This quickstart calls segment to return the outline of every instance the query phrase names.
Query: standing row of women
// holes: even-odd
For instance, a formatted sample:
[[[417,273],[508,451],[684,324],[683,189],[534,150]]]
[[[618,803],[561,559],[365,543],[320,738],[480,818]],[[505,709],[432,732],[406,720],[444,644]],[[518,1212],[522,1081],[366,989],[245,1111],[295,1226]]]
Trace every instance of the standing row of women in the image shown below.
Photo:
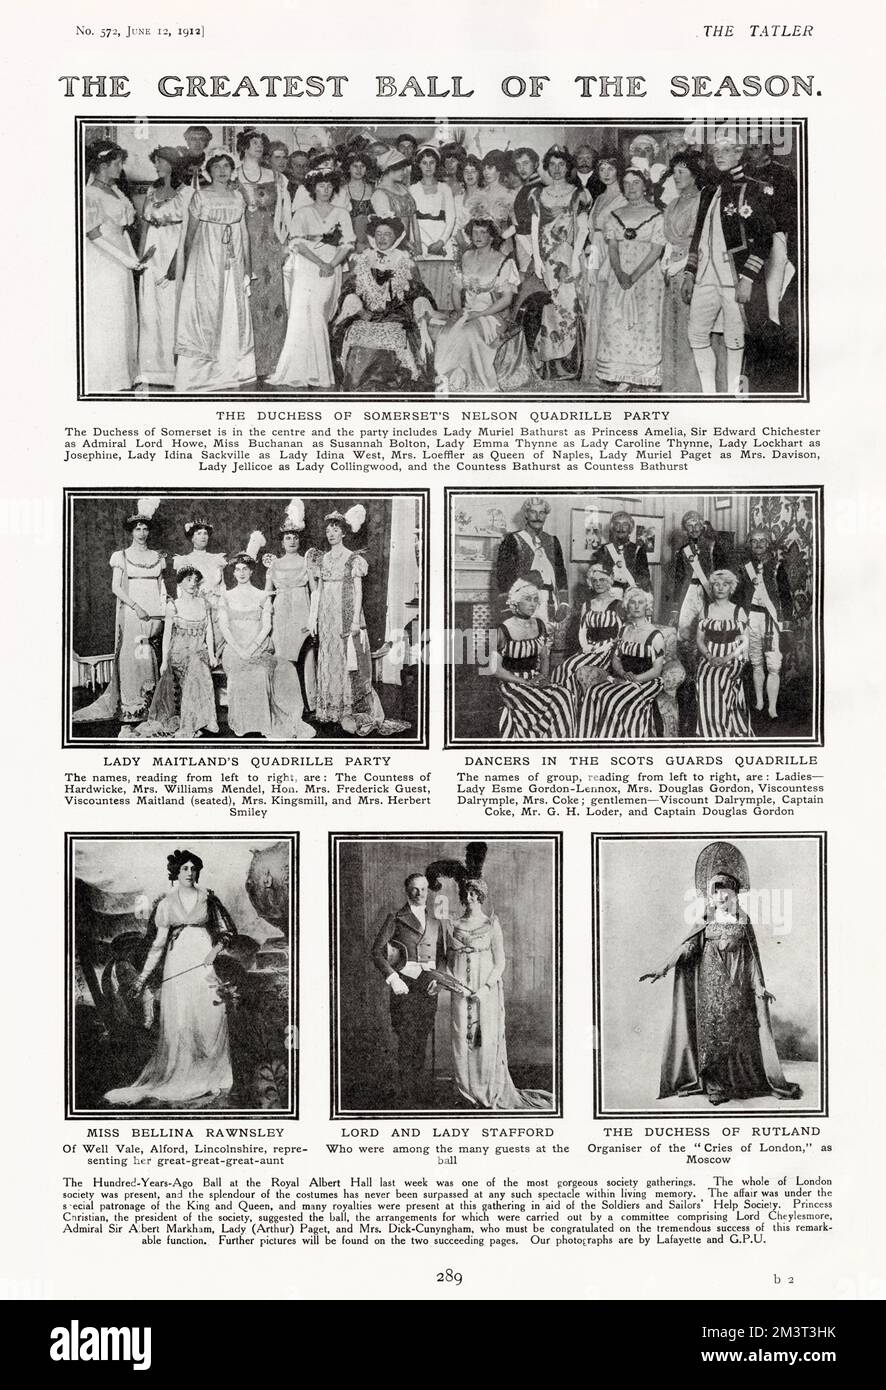
[[[584,185],[567,148],[552,145],[541,160],[528,146],[511,155],[494,149],[478,160],[458,146],[420,148],[414,157],[376,141],[343,152],[317,151],[297,186],[270,158],[268,137],[250,128],[237,137],[237,155],[211,148],[191,181],[176,149],[161,145],[151,155],[157,174],[139,215],[119,184],[126,152],[112,141],[90,145],[84,221],[84,331],[87,392],[110,393],[161,386],[189,393],[230,392],[253,383],[288,389],[416,386],[448,392],[498,392],[525,388],[548,378],[569,379],[620,391],[661,388],[676,394],[701,390],[689,339],[683,275],[707,172],[701,155],[687,149],[671,160],[666,205],[644,159],[623,170],[617,157],[603,154]],[[422,348],[394,349],[404,373],[368,382],[348,374],[344,338],[357,314],[380,325],[373,337],[389,347],[400,323]],[[372,278],[383,287],[394,278],[411,286],[409,299],[390,289],[383,305],[369,303],[358,287]],[[430,287],[421,278],[436,261],[446,268]],[[386,248],[376,244],[380,226],[390,229]],[[128,233],[139,225],[138,250]]]
[[[366,518],[361,505],[325,517],[326,550],[300,553],[300,534],[305,524],[303,502],[292,499],[280,528],[281,554],[264,556],[264,589],[253,583],[265,537],[254,530],[245,549],[231,559],[209,549],[213,527],[197,516],[185,527],[192,549],[172,559],[177,591],[171,597],[164,581],[168,557],[150,545],[159,498],[144,498],[125,523],[131,543],[110,557],[116,611],[114,656],[110,684],[96,701],[73,714],[74,722],[120,721],[121,736],[193,738],[218,732],[218,713],[212,669],[220,665],[226,677],[227,725],[236,737],[254,736],[291,741],[314,738],[314,723],[336,725],[350,734],[398,733],[407,725],[386,719],[371,678],[371,655],[363,608],[363,582],[369,570],[364,556],[344,545],[345,534],[357,532]]]
[[[612,592],[612,577],[601,563],[588,569],[588,597],[580,612],[576,651],[551,669],[553,629],[537,615],[541,591],[531,579],[518,579],[507,595],[507,613],[498,628],[487,672],[498,681],[501,704],[499,726],[501,737],[508,740],[620,740],[643,741],[663,736],[659,698],[671,698],[687,674],[678,659],[667,659],[665,635],[651,620],[652,594],[640,588],[629,588],[621,599]],[[716,570],[710,577],[711,594],[697,628],[698,659],[695,680],[698,713],[696,734],[699,738],[732,740],[754,737],[744,686],[749,660],[748,615],[732,598],[740,581],[730,570]]]

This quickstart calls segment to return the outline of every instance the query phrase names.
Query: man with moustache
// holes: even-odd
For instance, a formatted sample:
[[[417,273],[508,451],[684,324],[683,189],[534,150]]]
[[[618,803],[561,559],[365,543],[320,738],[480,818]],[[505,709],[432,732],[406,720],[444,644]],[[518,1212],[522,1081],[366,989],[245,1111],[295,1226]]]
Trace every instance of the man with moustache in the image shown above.
[[[501,540],[496,561],[497,587],[503,607],[508,593],[518,579],[531,579],[539,589],[540,601],[537,616],[548,624],[563,618],[557,614],[568,593],[568,577],[559,540],[545,531],[545,524],[551,505],[539,495],[526,498],[522,510],[523,527],[508,534]]]
[[[395,912],[389,913],[375,939],[372,949],[373,962],[385,979],[389,994],[391,1026],[397,1038],[400,1097],[403,1110],[426,1108],[433,1103],[428,1062],[428,1043],[434,1026],[437,1004],[437,982],[426,975],[428,970],[446,970],[446,926],[428,905],[428,879],[422,872],[412,872],[405,879],[406,902]]]
[[[633,518],[627,511],[616,511],[609,521],[609,540],[594,550],[590,561],[591,565],[600,564],[612,577],[612,596],[622,599],[629,588],[637,587],[651,593],[652,587],[646,547],[630,539],[636,525]]]

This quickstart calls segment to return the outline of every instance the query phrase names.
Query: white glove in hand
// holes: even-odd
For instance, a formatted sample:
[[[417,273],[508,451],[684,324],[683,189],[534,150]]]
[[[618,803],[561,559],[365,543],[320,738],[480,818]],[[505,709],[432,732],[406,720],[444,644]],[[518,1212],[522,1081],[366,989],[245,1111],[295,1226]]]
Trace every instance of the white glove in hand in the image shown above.
[[[409,989],[404,980],[402,980],[398,974],[394,973],[387,977],[387,983],[394,994],[401,995],[405,995],[409,993]]]

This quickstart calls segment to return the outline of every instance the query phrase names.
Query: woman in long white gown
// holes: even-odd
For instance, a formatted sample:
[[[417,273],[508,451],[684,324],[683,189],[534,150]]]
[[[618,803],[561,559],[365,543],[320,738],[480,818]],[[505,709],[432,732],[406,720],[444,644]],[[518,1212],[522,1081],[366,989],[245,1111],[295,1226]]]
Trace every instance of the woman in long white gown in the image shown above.
[[[159,498],[139,498],[135,512],[123,523],[130,536],[130,544],[112,554],[109,561],[112,573],[111,589],[116,601],[114,627],[114,648],[110,679],[103,693],[89,705],[73,712],[72,722],[120,721],[122,725],[134,725],[144,719],[158,679],[157,643],[162,629],[167,597],[163,579],[167,554],[148,545]]]
[[[225,150],[208,155],[204,169],[211,183],[194,191],[189,205],[184,250],[185,266],[177,317],[175,391],[199,393],[236,390],[256,379],[253,331],[247,295],[250,278],[249,246],[245,220],[246,204],[241,191],[230,184],[235,162]]]
[[[108,1105],[134,1105],[150,1100],[176,1105],[224,1097],[233,1087],[226,1012],[218,992],[218,982],[212,963],[219,948],[237,934],[233,922],[213,894],[197,886],[203,861],[190,850],[177,850],[167,858],[171,890],[159,901],[155,916],[156,933],[135,986],[137,994],[145,991],[152,973],[162,964],[162,981],[159,986],[159,1032],[155,1052],[132,1085],[111,1090],[104,1095]]]
[[[296,208],[292,215],[288,269],[291,290],[285,343],[277,366],[267,380],[271,386],[330,389],[334,382],[329,336],[329,326],[340,296],[343,263],[354,248],[355,236],[348,209],[335,205],[332,198],[339,192],[340,182],[336,174],[319,173],[308,178],[305,184],[313,200],[309,205]]]
[[[150,158],[157,170],[157,181],[148,189],[141,213],[144,229],[142,252],[152,251],[152,260],[139,282],[139,329],[137,382],[142,385],[172,387],[175,377],[175,330],[177,287],[177,263],[192,187],[181,180],[179,153],[172,147],[162,146],[152,151]]]
[[[117,185],[126,155],[124,149],[112,142],[95,142],[86,149],[88,180],[84,195],[83,302],[84,383],[87,394],[130,392],[136,380],[138,364],[138,323],[133,272],[143,268],[152,252],[141,258],[136,254],[127,230],[135,221],[135,208]]]
[[[486,914],[485,907],[489,894],[487,884],[482,878],[467,878],[460,888],[465,913],[452,927],[447,946],[447,970],[471,991],[469,997],[452,994],[450,1002],[451,1042],[456,1086],[464,1099],[479,1108],[491,1110],[551,1110],[554,1096],[548,1091],[518,1089],[511,1078],[507,1056],[503,975],[506,963],[501,926],[497,917]]]

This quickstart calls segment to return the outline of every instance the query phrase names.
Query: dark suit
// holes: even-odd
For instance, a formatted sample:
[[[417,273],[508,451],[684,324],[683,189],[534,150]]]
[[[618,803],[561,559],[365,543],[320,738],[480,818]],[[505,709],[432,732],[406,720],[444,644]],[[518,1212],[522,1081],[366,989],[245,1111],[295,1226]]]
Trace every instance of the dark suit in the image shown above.
[[[534,552],[518,532],[511,532],[502,539],[496,559],[497,591],[504,597],[516,580],[528,577],[533,568]],[[554,571],[557,593],[549,595],[555,607],[561,592],[568,590],[568,579],[560,542],[555,536],[543,531],[540,538],[542,548]]]
[[[424,972],[415,979],[400,975],[410,992],[405,995],[390,992],[390,1023],[398,1041],[398,1069],[404,1108],[421,1108],[428,1098],[427,1052],[429,1039],[434,1025],[437,1003],[436,987]],[[388,915],[376,936],[372,949],[373,962],[385,978],[397,973],[388,959],[387,950],[389,943],[397,943],[405,952],[407,961],[425,964],[437,969],[446,969],[445,925],[435,916],[430,906],[426,907],[424,932],[408,902],[395,912]]]

